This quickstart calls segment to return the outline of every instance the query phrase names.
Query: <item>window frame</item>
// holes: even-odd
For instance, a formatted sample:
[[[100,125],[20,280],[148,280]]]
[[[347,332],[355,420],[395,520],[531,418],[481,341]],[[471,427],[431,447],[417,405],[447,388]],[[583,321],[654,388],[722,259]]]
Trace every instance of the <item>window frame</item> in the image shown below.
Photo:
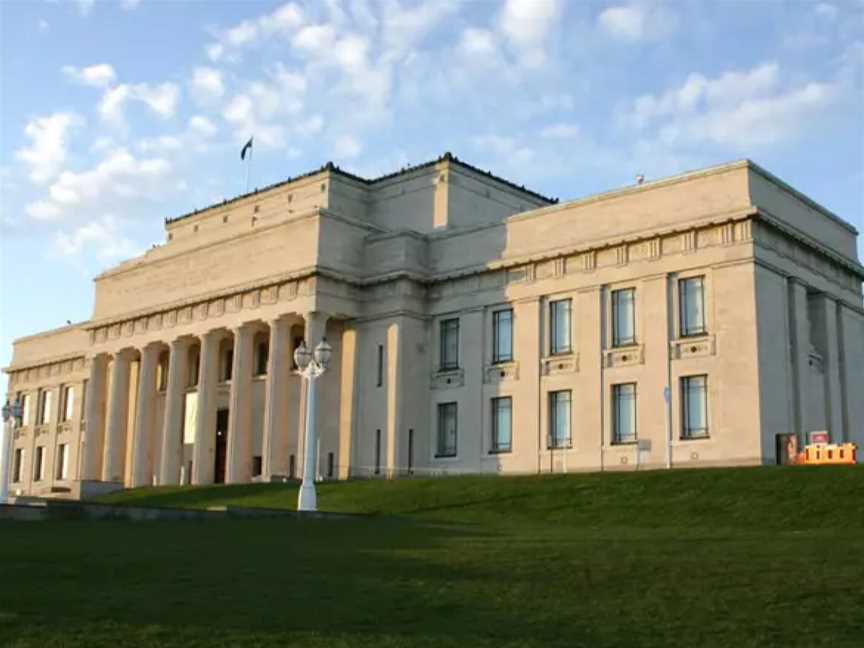
[[[24,448],[14,448],[13,457],[13,466],[11,483],[21,483],[23,470],[24,456]]]
[[[48,425],[50,422],[51,414],[50,410],[53,404],[52,392],[53,390],[49,388],[44,388],[39,390],[37,400],[37,425]]]
[[[611,314],[612,324],[611,328],[612,338],[612,348],[618,348],[632,346],[637,344],[636,319],[636,288],[631,286],[617,289],[611,291]],[[618,308],[620,300],[620,296],[626,293],[631,294],[630,325],[632,332],[631,338],[620,338],[620,324],[618,316]]]
[[[384,345],[379,343],[377,350],[377,372],[376,387],[383,387],[384,383]]]
[[[551,356],[564,355],[572,353],[572,298],[564,298],[549,301],[549,321],[550,319],[549,333],[550,339],[549,348]],[[558,328],[557,308],[565,304],[567,316],[566,321],[566,347],[557,348]]]
[[[74,418],[74,385],[70,384],[63,384],[60,389],[61,398],[60,417],[60,422],[71,422]]]
[[[492,418],[491,433],[490,454],[505,454],[512,453],[513,447],[513,401],[512,396],[501,396],[491,398],[491,420]],[[499,428],[500,424],[499,415],[499,406],[506,402],[509,412],[508,423],[509,421],[508,440],[506,446],[499,444]]]
[[[680,390],[681,404],[680,411],[681,419],[679,439],[685,441],[709,439],[710,435],[708,374],[694,374],[696,375],[680,376]],[[701,389],[703,400],[705,427],[697,429],[705,432],[702,434],[693,434],[689,425],[689,421],[690,405],[688,397],[689,391],[689,384],[696,380],[702,380],[702,385]]]
[[[705,292],[706,280],[705,275],[696,275],[688,277],[682,277],[678,279],[678,283],[679,337],[683,338],[705,336],[708,332],[707,320],[705,306]],[[685,294],[687,284],[698,280],[700,288],[699,296],[702,318],[700,328],[691,330],[688,325]]]
[[[443,371],[457,370],[460,366],[460,317],[452,317],[450,318],[442,319],[439,324],[439,369]],[[451,359],[447,357],[448,346],[447,341],[450,335],[455,336],[455,359]],[[447,328],[455,324],[455,330]]]
[[[454,458],[458,456],[458,402],[454,401],[438,403],[436,408],[437,416],[435,454],[435,459],[446,458]],[[453,439],[452,452],[449,452],[450,448],[443,446],[442,440],[446,441],[447,430],[445,428],[445,422],[450,419],[444,417],[444,413],[452,407],[452,416],[454,432]]]
[[[45,445],[37,445],[34,449],[33,472],[33,482],[40,482],[44,480],[45,456]]]
[[[612,384],[612,445],[630,445],[638,443],[638,423],[637,419],[638,413],[637,401],[638,391],[636,382]],[[632,395],[630,399],[632,403],[632,437],[624,438],[620,435],[621,415],[620,409],[622,398],[622,393],[625,388],[632,388]]]
[[[557,390],[549,391],[547,399],[548,405],[548,420],[549,430],[547,436],[547,450],[567,449],[572,448],[572,389]],[[557,433],[558,429],[558,400],[566,394],[567,401],[567,418],[566,422],[567,428],[567,437],[559,437]]]
[[[493,344],[492,353],[492,364],[501,364],[513,362],[514,356],[513,348],[514,328],[514,315],[512,307],[496,309],[492,313],[492,340]],[[501,338],[500,325],[503,314],[507,314],[509,325],[509,348],[505,355],[501,355],[499,349]]]
[[[55,470],[55,480],[64,481],[68,479],[69,443],[59,443],[57,446],[57,452]]]
[[[268,372],[269,360],[269,340],[258,340],[255,346],[255,371],[254,376],[259,377],[266,376]]]

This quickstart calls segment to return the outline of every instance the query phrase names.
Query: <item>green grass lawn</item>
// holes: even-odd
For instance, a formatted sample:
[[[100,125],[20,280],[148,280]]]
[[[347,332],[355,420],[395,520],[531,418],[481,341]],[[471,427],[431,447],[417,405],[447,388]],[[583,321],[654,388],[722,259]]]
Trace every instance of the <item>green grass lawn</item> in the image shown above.
[[[864,633],[864,467],[736,469],[506,478],[482,477],[329,483],[319,487],[319,505],[322,510],[367,513],[367,517],[326,520],[269,519],[168,522],[0,522],[0,646],[529,646],[862,646]],[[143,489],[102,498],[130,504],[203,507],[225,504],[295,508],[297,488],[291,484],[184,489]]]

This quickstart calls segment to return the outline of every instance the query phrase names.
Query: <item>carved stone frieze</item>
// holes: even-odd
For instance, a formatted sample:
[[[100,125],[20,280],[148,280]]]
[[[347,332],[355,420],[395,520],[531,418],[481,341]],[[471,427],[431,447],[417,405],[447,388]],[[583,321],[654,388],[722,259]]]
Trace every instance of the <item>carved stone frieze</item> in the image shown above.
[[[519,376],[519,362],[513,362],[501,363],[493,365],[487,366],[484,372],[484,382],[488,384],[495,384],[506,381],[518,380]]]
[[[575,373],[579,371],[579,353],[573,353],[573,354],[550,356],[541,359],[541,368],[542,374],[548,376],[562,374]]]
[[[604,358],[606,367],[611,368],[626,366],[638,365],[644,363],[644,345],[635,345],[626,347],[609,349],[604,352]]]
[[[684,338],[670,342],[672,359],[684,359],[688,358],[710,356],[714,355],[716,351],[715,337],[712,335],[695,338]]]
[[[463,386],[465,381],[464,369],[459,368],[450,370],[443,370],[436,372],[432,375],[431,385],[433,389],[449,389]]]

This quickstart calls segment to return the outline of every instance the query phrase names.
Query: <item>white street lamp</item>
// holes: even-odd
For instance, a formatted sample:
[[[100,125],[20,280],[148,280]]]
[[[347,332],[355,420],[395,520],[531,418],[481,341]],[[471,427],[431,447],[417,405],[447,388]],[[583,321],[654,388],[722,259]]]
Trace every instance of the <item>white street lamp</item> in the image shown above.
[[[295,350],[294,359],[298,369],[297,373],[307,380],[306,424],[305,437],[303,477],[298,498],[298,511],[317,511],[317,496],[314,481],[317,462],[317,434],[315,418],[316,400],[316,391],[315,384],[317,380],[328,368],[332,354],[332,348],[327,342],[325,337],[314,349],[314,354],[307,348],[304,340]]]
[[[2,431],[0,431],[0,447],[0,502],[4,503],[8,501],[8,491],[11,478],[10,469],[11,471],[12,443],[14,431],[16,426],[21,418],[23,409],[22,404],[17,399],[15,403],[10,404],[8,398],[2,409],[3,424]]]

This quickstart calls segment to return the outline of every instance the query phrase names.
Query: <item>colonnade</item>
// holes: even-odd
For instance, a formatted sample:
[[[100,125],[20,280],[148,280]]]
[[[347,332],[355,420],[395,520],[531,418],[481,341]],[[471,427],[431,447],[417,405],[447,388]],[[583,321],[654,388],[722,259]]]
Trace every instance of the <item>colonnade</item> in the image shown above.
[[[304,317],[294,314],[182,335],[166,341],[155,341],[92,355],[86,393],[80,479],[125,483],[129,488],[150,485],[178,485],[182,483],[207,484],[215,482],[217,419],[220,397],[228,387],[228,416],[224,482],[243,483],[253,479],[253,375],[265,381],[260,479],[265,480],[289,475],[289,421],[301,421],[303,413],[298,382],[294,399],[289,398],[292,380],[293,350],[301,338],[320,341],[328,318],[320,313],[307,313]],[[187,393],[197,394],[190,470],[184,470],[184,436],[189,437],[186,413]],[[156,396],[164,389],[164,407],[159,414]]]

